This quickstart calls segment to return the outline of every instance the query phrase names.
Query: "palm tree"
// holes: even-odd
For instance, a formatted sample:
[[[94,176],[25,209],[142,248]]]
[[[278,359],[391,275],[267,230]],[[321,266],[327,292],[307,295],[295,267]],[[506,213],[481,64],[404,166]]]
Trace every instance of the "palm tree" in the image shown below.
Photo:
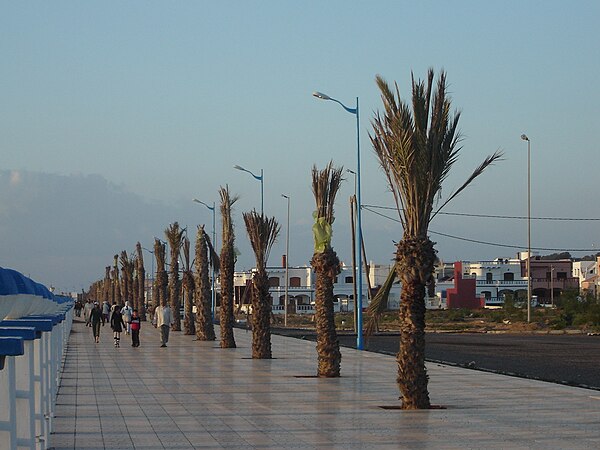
[[[335,252],[331,246],[332,226],[334,219],[334,202],[342,180],[342,167],[334,168],[332,161],[321,171],[314,165],[312,171],[312,188],[316,203],[315,220],[313,227],[315,250],[311,263],[316,276],[315,318],[316,322],[318,365],[318,377],[340,377],[341,354],[335,327],[333,301],[334,303],[333,285],[335,277],[340,273],[340,262]]]
[[[233,282],[235,266],[234,241],[235,238],[231,216],[231,206],[238,200],[238,196],[231,196],[227,184],[225,188],[221,187],[219,191],[221,199],[221,203],[220,207],[222,218],[222,246],[220,259],[221,293],[220,318],[220,333],[221,337],[220,344],[221,348],[235,348],[236,346],[233,331],[234,313],[233,315],[234,293],[234,286]]]
[[[137,260],[136,258],[137,264],[136,268],[138,287],[138,295],[137,306],[139,315],[141,320],[146,321],[145,298],[146,285],[145,282],[145,272],[142,247],[140,242],[137,242],[136,246]]]
[[[114,304],[121,305],[121,296],[122,298],[121,292],[118,263],[119,254],[114,255],[113,273],[113,295],[112,300]]]
[[[252,358],[257,359],[268,359],[272,358],[271,347],[271,334],[270,330],[271,302],[269,291],[269,280],[266,268],[270,251],[278,236],[280,227],[274,217],[268,218],[254,211],[248,213],[244,213],[243,216],[248,234],[256,259],[256,270],[252,279],[252,328],[253,332],[252,343]]]
[[[123,293],[122,298],[123,303],[128,301],[131,306],[133,303],[133,267],[134,269],[133,261],[129,259],[126,251],[122,251],[120,257],[121,268],[122,292]]]
[[[154,252],[157,264],[154,291],[156,294],[156,298],[154,301],[154,309],[158,306],[165,306],[167,303],[167,283],[168,285],[167,272],[165,271],[166,251],[166,245],[157,238],[155,238],[154,248]]]
[[[181,283],[179,279],[179,258],[183,235],[186,229],[180,229],[178,222],[175,222],[165,229],[165,233],[170,249],[170,255],[171,259],[168,285],[169,293],[169,302],[173,317],[172,331],[181,331],[180,303],[181,287]]]
[[[186,235],[183,240],[184,266],[182,280],[182,284],[184,299],[184,335],[191,335],[195,334],[195,327],[193,315],[194,292],[195,290],[193,273],[191,269],[190,252],[190,242]]]
[[[464,189],[491,164],[502,156],[499,151],[487,157],[461,187],[456,191],[434,212],[434,201],[439,199],[443,182],[448,175],[459,154],[461,137],[458,130],[459,112],[451,113],[451,101],[447,94],[446,75],[442,72],[437,81],[437,87],[433,90],[434,72],[429,69],[427,82],[412,79],[412,98],[410,104],[401,100],[397,83],[393,91],[381,76],[376,77],[384,107],[384,114],[376,113],[372,122],[374,132],[370,137],[375,151],[392,191],[403,229],[403,237],[397,245],[395,271],[402,284],[399,318],[400,322],[400,350],[397,355],[398,371],[397,381],[401,395],[403,409],[429,409],[428,377],[425,366],[425,296],[426,286],[433,271],[436,256],[433,242],[428,237],[428,227],[431,221],[444,206]]]
[[[209,267],[208,256],[210,248],[210,264],[214,267],[219,267],[219,259],[213,248],[209,238],[204,229],[204,226],[198,226],[198,229],[195,248],[195,257],[196,277],[195,281],[196,291],[195,299],[196,303],[196,335],[198,340],[207,341],[211,341],[216,339],[211,314],[212,299],[211,298],[211,286],[209,276]]]
[[[111,267],[106,265],[105,270],[105,275],[103,283],[103,296],[102,300],[108,302],[106,303],[110,303],[110,299],[112,290],[111,276],[110,278]]]

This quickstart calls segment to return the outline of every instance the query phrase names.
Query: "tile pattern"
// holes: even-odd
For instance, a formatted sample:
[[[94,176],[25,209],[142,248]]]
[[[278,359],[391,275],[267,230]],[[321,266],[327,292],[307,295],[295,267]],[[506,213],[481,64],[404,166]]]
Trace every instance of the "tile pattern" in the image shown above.
[[[108,326],[101,329],[101,343],[94,344],[90,329],[76,321],[68,346],[65,368],[58,397],[54,432],[50,443],[53,448],[122,449],[256,448],[262,449],[303,448],[356,448],[399,449],[432,448],[455,449],[478,448],[600,448],[600,392],[434,364],[428,364],[432,402],[448,409],[421,411],[384,410],[379,407],[397,405],[396,364],[393,357],[343,348],[342,377],[337,379],[316,379],[316,353],[313,342],[278,336],[272,336],[274,360],[250,360],[251,333],[236,329],[237,349],[220,349],[217,342],[201,342],[180,333],[172,333],[168,348],[160,348],[159,333],[147,323],[143,323],[140,348],[131,348],[128,336],[123,335],[121,348],[114,348]]]

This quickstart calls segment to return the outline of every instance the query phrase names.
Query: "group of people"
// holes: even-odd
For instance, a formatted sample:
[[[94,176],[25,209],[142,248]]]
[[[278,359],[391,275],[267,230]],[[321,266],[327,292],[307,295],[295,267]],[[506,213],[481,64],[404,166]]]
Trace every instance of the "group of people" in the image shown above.
[[[100,328],[107,323],[109,323],[113,332],[114,344],[116,348],[120,347],[120,342],[121,334],[125,329],[126,335],[131,335],[132,341],[132,347],[139,347],[140,343],[139,334],[140,334],[141,322],[137,309],[132,309],[127,300],[124,305],[120,306],[115,303],[111,306],[105,300],[101,306],[97,301],[88,300],[82,308],[86,325],[91,327],[95,342],[99,344],[100,332]],[[170,307],[167,303],[165,306],[157,306],[154,311],[152,324],[160,330],[161,343],[161,347],[167,347],[170,329],[174,322]]]
[[[140,343],[139,336],[141,325],[141,320],[136,309],[132,309],[128,302],[120,306],[115,303],[111,307],[106,300],[102,305],[89,299],[83,308],[84,318],[86,322],[86,326],[92,327],[93,334],[95,342],[99,344],[100,332],[100,326],[109,323],[113,332],[114,346],[118,348],[120,344],[121,333],[125,330],[126,334],[132,336],[132,347],[139,347]]]

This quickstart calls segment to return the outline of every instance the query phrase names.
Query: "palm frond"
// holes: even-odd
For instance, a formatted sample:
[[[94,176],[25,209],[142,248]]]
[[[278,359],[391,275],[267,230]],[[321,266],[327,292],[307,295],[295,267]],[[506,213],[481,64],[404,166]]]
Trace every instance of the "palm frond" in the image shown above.
[[[334,220],[334,207],[335,199],[339,190],[341,183],[344,179],[342,175],[343,171],[343,166],[333,168],[333,161],[330,161],[323,170],[318,170],[316,166],[313,166],[312,173],[312,189],[316,204],[316,209],[317,217],[326,219],[327,223],[332,224]]]
[[[209,259],[210,261],[210,265],[217,274],[220,268],[220,261],[218,253],[217,253],[209,236],[205,231],[204,226],[198,227],[204,238],[208,248]]]
[[[372,120],[373,132],[369,134],[374,149],[394,197],[405,233],[411,236],[425,236],[433,215],[434,202],[439,199],[443,183],[457,159],[461,148],[459,144],[462,138],[458,129],[460,111],[451,112],[451,100],[447,92],[447,84],[445,72],[441,72],[434,87],[434,73],[430,68],[426,82],[412,78],[412,101],[410,105],[402,100],[397,84],[394,91],[381,76],[376,75],[376,83],[380,89],[384,113],[376,112]],[[496,152],[485,160],[465,183],[444,202],[442,207],[454,198],[490,165],[501,158],[502,153]]]
[[[231,219],[231,215],[232,207],[239,198],[237,195],[233,196],[230,193],[228,185],[224,186],[226,187],[221,187],[219,190],[221,201],[220,207],[222,219],[223,245],[229,243],[229,239],[233,232],[233,225]]]
[[[255,210],[247,213],[243,213],[243,217],[245,222],[248,235],[250,242],[256,257],[257,269],[264,270],[266,267],[270,252],[280,232],[280,226],[274,217],[269,218],[262,214],[258,214]]]
[[[186,235],[183,240],[182,246],[184,258],[184,269],[187,273],[191,270],[190,265],[190,241]]]
[[[395,269],[392,268],[385,281],[371,301],[367,309],[368,319],[366,322],[365,334],[368,336],[372,335],[377,329],[381,317],[387,308],[389,295],[397,276]]]
[[[498,149],[494,154],[490,155],[480,164],[460,187],[452,194],[449,197],[432,215],[432,219],[440,212],[443,207],[447,204],[466,188],[479,176],[480,176],[487,167],[494,164],[495,162],[503,160],[504,153]]]

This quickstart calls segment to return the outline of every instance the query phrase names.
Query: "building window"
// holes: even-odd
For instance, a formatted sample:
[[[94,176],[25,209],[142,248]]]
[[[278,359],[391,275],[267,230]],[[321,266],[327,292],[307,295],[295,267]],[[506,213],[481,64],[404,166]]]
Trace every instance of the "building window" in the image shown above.
[[[349,276],[345,277],[345,283],[353,283],[353,278],[352,276]]]
[[[557,272],[556,274],[556,278],[559,279],[566,279],[567,277],[567,273],[565,272]]]
[[[487,283],[491,283],[493,280],[493,274],[491,272],[487,272],[489,273],[486,273],[486,281]]]
[[[279,277],[270,277],[269,280],[269,286],[272,287],[279,287]]]
[[[510,272],[505,272],[504,275],[504,281],[514,281],[514,273]]]
[[[290,287],[301,287],[301,281],[300,277],[290,277],[289,282]]]

